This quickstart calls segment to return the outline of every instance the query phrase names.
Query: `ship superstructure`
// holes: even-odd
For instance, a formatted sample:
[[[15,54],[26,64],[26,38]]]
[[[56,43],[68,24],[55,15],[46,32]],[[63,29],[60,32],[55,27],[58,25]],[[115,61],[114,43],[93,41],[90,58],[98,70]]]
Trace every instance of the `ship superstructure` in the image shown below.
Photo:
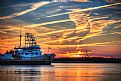
[[[22,44],[21,41],[22,36],[20,33],[20,44],[17,48],[16,46],[13,51],[2,55],[0,55],[1,60],[14,60],[17,61],[15,60],[26,61],[48,61],[52,62],[53,58],[54,60],[55,54],[53,53],[47,54],[43,54],[40,46],[38,45],[37,45],[35,36],[33,35],[35,34],[29,33],[25,33],[25,45],[23,48],[21,44]]]
[[[21,43],[20,41],[20,46],[16,48],[14,48],[15,52],[15,59],[24,60],[40,60],[40,57],[42,60],[43,56],[42,58],[43,54],[42,51],[39,45],[37,45],[36,40],[34,36],[34,34],[30,33],[26,33],[25,36],[25,47],[21,47]],[[21,37],[21,36],[20,35],[20,37]],[[21,38],[20,39],[21,41]]]

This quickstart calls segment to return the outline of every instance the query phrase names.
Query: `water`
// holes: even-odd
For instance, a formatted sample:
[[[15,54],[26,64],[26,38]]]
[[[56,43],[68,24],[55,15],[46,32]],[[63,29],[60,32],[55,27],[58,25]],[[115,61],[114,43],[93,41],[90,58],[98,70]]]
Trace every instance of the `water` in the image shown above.
[[[47,65],[31,66],[22,66],[24,65],[16,66],[12,66],[14,65],[8,66],[0,66],[0,81],[121,81],[121,64],[113,64],[109,63],[104,64],[98,63],[76,63],[54,63],[51,65]]]

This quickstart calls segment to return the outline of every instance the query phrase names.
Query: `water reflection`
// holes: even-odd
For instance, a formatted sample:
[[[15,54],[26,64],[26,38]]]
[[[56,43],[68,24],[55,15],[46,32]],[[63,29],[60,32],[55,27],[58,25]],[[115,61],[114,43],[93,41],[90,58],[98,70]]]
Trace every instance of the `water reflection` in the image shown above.
[[[2,76],[0,81],[121,81],[120,77],[121,75],[121,68],[120,70],[121,64],[90,64],[87,63],[83,64],[63,63],[65,64],[56,63],[55,64],[49,65],[33,66],[0,66],[0,73]]]

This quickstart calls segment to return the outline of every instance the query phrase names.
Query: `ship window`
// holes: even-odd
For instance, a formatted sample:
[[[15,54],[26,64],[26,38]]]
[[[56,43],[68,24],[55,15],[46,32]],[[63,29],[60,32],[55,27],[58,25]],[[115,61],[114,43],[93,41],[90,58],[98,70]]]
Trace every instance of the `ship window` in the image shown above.
[[[28,50],[28,52],[33,52],[30,50]]]

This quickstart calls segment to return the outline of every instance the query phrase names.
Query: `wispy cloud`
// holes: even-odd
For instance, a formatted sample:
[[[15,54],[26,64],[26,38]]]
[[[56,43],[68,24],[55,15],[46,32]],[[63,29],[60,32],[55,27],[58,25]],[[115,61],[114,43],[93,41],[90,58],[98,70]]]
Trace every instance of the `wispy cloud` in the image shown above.
[[[91,0],[74,0],[72,1],[81,2],[89,2]]]
[[[85,46],[83,47],[87,46],[85,47],[92,46],[108,46],[109,45],[110,47],[110,44],[121,43],[121,41],[113,41],[109,42],[105,42],[93,43],[82,44],[74,45],[76,44],[65,45],[67,44],[63,45],[58,44],[60,45],[57,45],[56,44],[54,45],[51,46],[61,47],[65,47],[63,48],[68,47],[77,47],[77,46],[81,47]]]
[[[45,5],[49,4],[51,2],[39,2],[37,3],[33,3],[30,9],[27,9],[27,10],[15,13],[13,13],[13,14],[8,16],[0,17],[0,19],[6,19],[13,18],[17,16],[20,16],[32,11],[37,9],[38,8]]]
[[[24,27],[35,27],[47,25],[51,24],[55,24],[58,23],[72,21],[69,19],[65,19],[67,20],[61,20],[49,22],[47,22],[39,24],[34,24],[26,26]]]
[[[66,40],[70,41],[71,40],[79,38],[83,38],[81,37],[80,37],[74,36],[76,37],[65,38],[67,39],[61,38],[60,38],[56,40],[49,41],[45,42],[41,42],[44,44],[45,43],[52,43],[55,42],[53,43],[58,42],[60,43]]]
[[[72,31],[77,31],[81,30],[82,31],[86,31],[87,29],[82,28],[78,29],[74,28],[72,29],[68,29],[56,30],[50,32],[42,33],[36,36],[40,37],[39,36],[49,35],[53,34],[62,33],[66,35],[70,35],[68,34]]]
[[[120,5],[121,3],[114,3],[116,4],[112,4],[101,6],[90,8],[89,8],[78,10],[78,8],[76,12],[79,12],[82,11],[80,12],[93,10],[97,9],[109,7],[113,6]],[[57,14],[49,16],[45,16],[48,17],[52,17],[59,16],[72,13],[73,12],[67,12],[65,13]],[[76,9],[75,8],[75,10],[76,10]]]

